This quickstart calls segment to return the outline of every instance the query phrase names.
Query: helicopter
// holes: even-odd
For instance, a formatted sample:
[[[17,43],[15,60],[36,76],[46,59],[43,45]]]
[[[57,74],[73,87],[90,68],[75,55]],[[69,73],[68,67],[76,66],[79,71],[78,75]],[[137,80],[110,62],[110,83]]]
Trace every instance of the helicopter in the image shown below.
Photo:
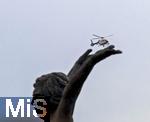
[[[97,45],[105,47],[103,46],[108,45],[109,45],[109,41],[104,38],[112,36],[114,35],[111,35],[103,37],[102,37],[94,34],[92,35],[96,37],[91,39],[91,44],[90,45],[92,46]],[[98,40],[98,41],[94,43],[93,40]]]

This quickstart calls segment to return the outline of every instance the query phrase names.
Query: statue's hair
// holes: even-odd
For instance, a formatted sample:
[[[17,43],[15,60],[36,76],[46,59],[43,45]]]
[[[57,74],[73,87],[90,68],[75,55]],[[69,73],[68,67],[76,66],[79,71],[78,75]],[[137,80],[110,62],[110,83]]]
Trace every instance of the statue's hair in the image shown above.
[[[45,99],[48,105],[48,111],[51,112],[55,111],[59,103],[63,93],[65,87],[68,82],[68,78],[67,77],[64,73],[59,72],[56,72],[48,74],[44,75],[40,76],[42,77],[37,78],[35,84],[34,83],[33,99],[32,101],[38,98],[42,98],[41,97]]]

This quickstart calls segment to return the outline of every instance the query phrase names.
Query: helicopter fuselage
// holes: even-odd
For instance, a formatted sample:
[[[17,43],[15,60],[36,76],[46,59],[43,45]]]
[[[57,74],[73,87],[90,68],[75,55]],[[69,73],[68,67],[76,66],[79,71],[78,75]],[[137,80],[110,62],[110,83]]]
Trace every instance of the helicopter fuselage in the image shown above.
[[[105,38],[105,37],[109,37],[113,35],[105,36],[99,36],[94,34],[92,35],[96,38],[93,38],[91,40],[91,46],[97,45],[105,47],[103,46],[108,45],[109,45],[109,41],[106,39]],[[95,40],[97,40],[97,42],[93,42],[93,40],[97,39]]]
[[[98,45],[103,46],[103,48],[106,44],[109,45],[109,44],[108,40],[104,39],[101,39],[96,42],[94,44],[92,40],[91,41],[91,46]]]
[[[98,40],[99,45],[102,45],[103,47],[107,44],[108,45],[109,44],[108,40],[104,39],[102,40]]]

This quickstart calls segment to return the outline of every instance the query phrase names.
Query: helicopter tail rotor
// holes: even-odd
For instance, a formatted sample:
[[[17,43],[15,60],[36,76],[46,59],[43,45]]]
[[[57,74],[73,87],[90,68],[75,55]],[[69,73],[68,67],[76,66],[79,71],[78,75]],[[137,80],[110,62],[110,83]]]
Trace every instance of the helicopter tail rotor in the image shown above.
[[[91,42],[91,44],[89,45],[94,46],[94,44],[92,40],[90,40]]]

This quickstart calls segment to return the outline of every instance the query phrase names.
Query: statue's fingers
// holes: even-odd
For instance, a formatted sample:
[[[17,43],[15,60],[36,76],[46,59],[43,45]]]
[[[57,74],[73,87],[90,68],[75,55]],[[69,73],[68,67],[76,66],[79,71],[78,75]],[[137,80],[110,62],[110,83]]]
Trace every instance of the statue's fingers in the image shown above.
[[[86,60],[88,55],[92,52],[92,49],[89,49],[81,56],[80,57],[77,62],[77,63],[81,64],[82,63]]]
[[[114,45],[111,45],[103,49],[97,51],[94,55],[98,55],[97,56],[102,54],[103,53],[107,51],[113,50],[115,47]]]
[[[68,75],[68,77],[73,77],[71,76],[76,75],[76,73],[80,68],[82,64],[87,58],[90,53],[91,51],[92,53],[92,49],[88,49],[83,55],[79,57],[79,58],[76,62],[75,64],[69,72]]]
[[[115,48],[115,46],[113,45],[111,45],[107,47],[103,50],[110,50]]]
[[[108,46],[107,48],[97,51],[93,56],[94,63],[95,61],[96,63],[112,55],[119,54],[123,53],[121,52],[123,51],[113,49],[116,47],[113,45]]]
[[[91,54],[92,50],[92,49],[88,49],[82,56],[88,56],[90,52]]]
[[[121,54],[123,52],[120,50],[116,50],[112,51],[112,54]]]
[[[104,50],[104,53],[106,56],[107,57],[111,55],[120,54],[123,52],[120,50],[116,50],[111,47],[111,48]]]
[[[116,47],[114,45],[110,45],[110,46],[104,49],[104,51],[105,49],[107,53],[107,51],[112,53],[113,54],[121,54],[123,52],[121,50],[117,50],[113,49]]]

